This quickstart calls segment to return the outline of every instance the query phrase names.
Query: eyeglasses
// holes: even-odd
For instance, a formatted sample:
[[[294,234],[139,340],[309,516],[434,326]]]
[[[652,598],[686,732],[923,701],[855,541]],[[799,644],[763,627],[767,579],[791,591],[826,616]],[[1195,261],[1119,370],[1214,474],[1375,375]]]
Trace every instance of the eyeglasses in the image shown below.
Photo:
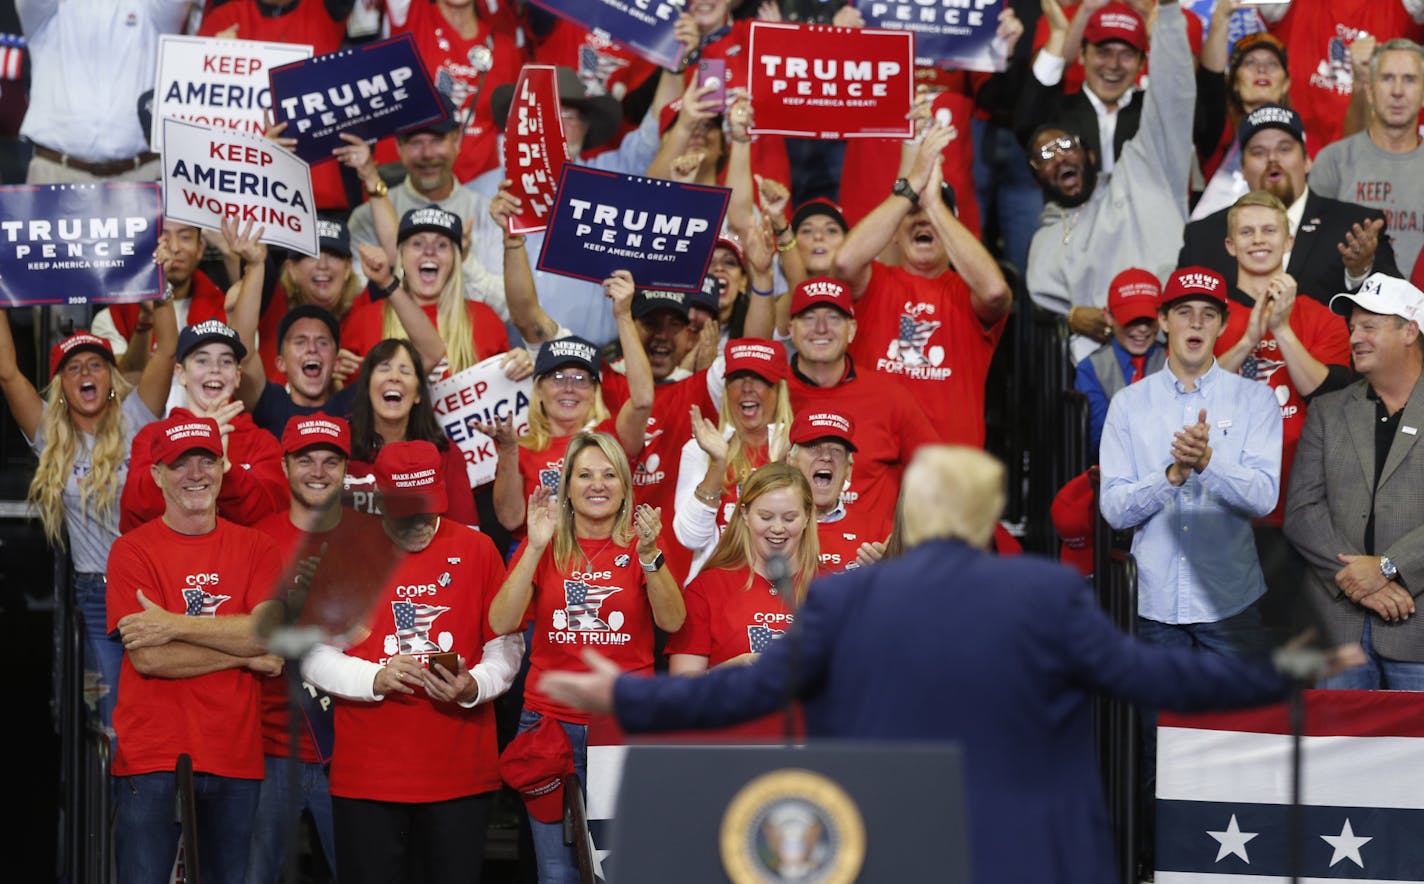
[[[1052,161],[1057,154],[1067,152],[1078,148],[1082,145],[1077,135],[1063,135],[1041,145],[1032,159],[1036,164]]]
[[[554,385],[582,389],[590,387],[593,382],[592,378],[589,374],[581,372],[554,371],[544,377]]]

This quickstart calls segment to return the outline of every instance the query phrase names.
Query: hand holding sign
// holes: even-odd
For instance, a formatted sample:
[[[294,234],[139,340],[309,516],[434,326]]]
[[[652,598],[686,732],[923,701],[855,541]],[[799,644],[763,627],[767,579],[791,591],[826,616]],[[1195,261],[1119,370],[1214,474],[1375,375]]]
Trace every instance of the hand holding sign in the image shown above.
[[[225,216],[221,221],[221,231],[224,242],[229,252],[239,258],[247,265],[262,265],[266,258],[266,247],[259,241],[265,232],[265,228],[256,226],[255,221],[248,221],[244,229],[239,231],[240,222],[233,218]]]
[[[603,281],[603,286],[606,294],[612,302],[612,310],[615,317],[631,316],[631,305],[635,290],[634,282],[630,273],[625,270],[615,270],[611,276]]]
[[[505,353],[502,358],[501,365],[507,379],[514,382],[522,381],[531,377],[534,371],[534,364],[533,359],[528,350],[522,347],[517,347]]]

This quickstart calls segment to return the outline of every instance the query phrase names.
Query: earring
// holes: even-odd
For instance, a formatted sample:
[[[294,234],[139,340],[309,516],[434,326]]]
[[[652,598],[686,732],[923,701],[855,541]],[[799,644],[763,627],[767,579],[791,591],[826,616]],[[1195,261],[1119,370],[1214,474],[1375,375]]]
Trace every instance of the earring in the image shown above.
[[[116,400],[116,396],[115,392],[111,386],[108,398],[111,402]]]

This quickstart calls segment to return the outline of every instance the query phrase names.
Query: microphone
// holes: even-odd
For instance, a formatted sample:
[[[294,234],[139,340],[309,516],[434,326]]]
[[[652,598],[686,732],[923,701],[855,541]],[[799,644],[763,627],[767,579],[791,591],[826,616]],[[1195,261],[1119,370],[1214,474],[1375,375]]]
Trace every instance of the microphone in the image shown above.
[[[795,745],[796,729],[795,703],[797,686],[799,679],[799,634],[797,624],[793,623],[780,640],[788,643],[788,664],[782,690],[782,700],[785,744],[789,747]],[[767,576],[773,585],[772,593],[786,600],[789,607],[794,605],[792,574],[790,563],[784,555],[778,553],[771,556],[765,561]]]

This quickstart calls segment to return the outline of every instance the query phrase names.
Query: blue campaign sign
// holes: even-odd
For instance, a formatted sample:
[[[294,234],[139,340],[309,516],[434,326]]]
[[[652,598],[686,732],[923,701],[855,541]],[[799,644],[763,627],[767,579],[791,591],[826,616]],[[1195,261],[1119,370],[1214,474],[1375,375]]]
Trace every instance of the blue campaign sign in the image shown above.
[[[446,117],[444,109],[420,59],[412,35],[403,34],[390,40],[319,56],[272,69],[270,78],[274,120],[288,123],[284,136],[297,139],[294,154],[311,165],[333,159],[332,150],[345,144],[338,135],[351,134],[368,141],[433,123]]]
[[[1007,59],[1000,41],[995,40],[999,14],[1007,0],[863,0],[857,6],[862,12],[866,27],[911,31],[915,33],[916,64],[922,67],[941,66],[957,69],[984,71],[1001,71],[1006,67]]]
[[[687,5],[686,0],[531,0],[534,4],[589,30],[602,34],[648,61],[665,68],[680,68],[685,49],[673,36],[674,25]]]
[[[162,292],[162,278],[153,258],[160,234],[161,193],[158,183],[113,183],[0,186],[0,304],[11,306],[132,302],[157,298]]]
[[[618,269],[628,270],[639,288],[700,291],[731,194],[728,188],[687,184],[602,171],[570,163],[564,165],[538,265],[539,269],[600,283]]]

